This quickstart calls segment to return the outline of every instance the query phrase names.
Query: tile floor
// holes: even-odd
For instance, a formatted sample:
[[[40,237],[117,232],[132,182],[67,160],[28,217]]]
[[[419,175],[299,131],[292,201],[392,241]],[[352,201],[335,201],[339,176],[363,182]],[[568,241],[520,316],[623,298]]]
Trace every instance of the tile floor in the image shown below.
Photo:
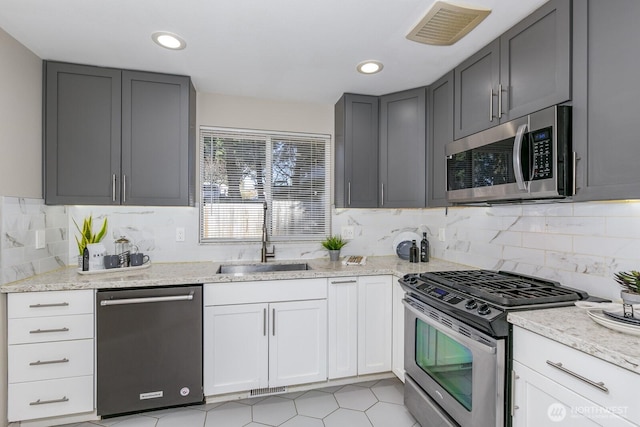
[[[246,427],[278,426],[287,427],[420,427],[403,404],[403,383],[394,378],[300,392],[219,403],[208,404],[168,410],[162,410],[77,424],[68,424],[64,427],[94,427],[98,426],[117,427]]]

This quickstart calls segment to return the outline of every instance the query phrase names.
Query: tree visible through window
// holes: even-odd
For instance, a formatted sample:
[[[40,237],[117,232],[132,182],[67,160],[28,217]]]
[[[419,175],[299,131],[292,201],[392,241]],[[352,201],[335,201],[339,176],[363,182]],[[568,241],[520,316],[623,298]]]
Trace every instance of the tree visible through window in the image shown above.
[[[278,133],[203,127],[200,131],[201,157],[201,241],[234,240],[257,240],[261,238],[263,215],[263,201],[268,202],[267,225],[272,240],[317,240],[329,233],[329,189],[330,139],[328,135]]]

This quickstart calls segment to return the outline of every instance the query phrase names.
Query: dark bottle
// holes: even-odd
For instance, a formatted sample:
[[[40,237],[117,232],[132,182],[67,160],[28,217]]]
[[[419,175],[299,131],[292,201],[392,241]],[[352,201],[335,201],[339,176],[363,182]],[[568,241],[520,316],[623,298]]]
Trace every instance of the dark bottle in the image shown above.
[[[423,232],[423,237],[421,241],[420,250],[420,261],[423,262],[429,262],[429,243],[427,239],[426,232]]]
[[[89,252],[88,248],[85,247],[83,251],[82,262],[82,271],[89,271]]]
[[[419,262],[419,250],[416,244],[416,240],[412,240],[412,245],[410,249],[410,254],[409,261],[413,263],[415,263]]]

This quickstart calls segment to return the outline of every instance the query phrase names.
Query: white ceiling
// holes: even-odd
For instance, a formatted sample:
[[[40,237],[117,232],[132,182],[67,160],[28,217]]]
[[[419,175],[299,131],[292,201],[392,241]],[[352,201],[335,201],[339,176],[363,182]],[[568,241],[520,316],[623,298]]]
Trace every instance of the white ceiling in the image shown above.
[[[494,11],[474,31],[453,46],[445,47],[428,46],[407,40],[406,36],[435,0],[54,0],[0,0],[0,27],[43,59],[133,69],[190,75],[197,91],[264,98],[332,104],[345,92],[378,95],[429,84],[541,5],[547,0],[467,0],[464,4],[488,7]],[[150,34],[161,30],[177,33],[187,41],[187,49],[180,51],[170,51],[153,44]],[[356,72],[356,65],[367,58],[384,62],[384,69],[380,74],[365,76]]]

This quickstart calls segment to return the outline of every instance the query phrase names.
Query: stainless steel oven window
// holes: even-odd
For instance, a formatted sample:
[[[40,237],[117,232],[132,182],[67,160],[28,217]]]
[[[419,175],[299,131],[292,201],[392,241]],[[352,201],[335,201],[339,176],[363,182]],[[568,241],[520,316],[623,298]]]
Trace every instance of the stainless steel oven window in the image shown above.
[[[472,411],[473,401],[472,397],[473,381],[473,354],[468,348],[419,319],[416,319],[416,344],[415,359],[418,366],[446,390],[456,400],[468,410]]]

